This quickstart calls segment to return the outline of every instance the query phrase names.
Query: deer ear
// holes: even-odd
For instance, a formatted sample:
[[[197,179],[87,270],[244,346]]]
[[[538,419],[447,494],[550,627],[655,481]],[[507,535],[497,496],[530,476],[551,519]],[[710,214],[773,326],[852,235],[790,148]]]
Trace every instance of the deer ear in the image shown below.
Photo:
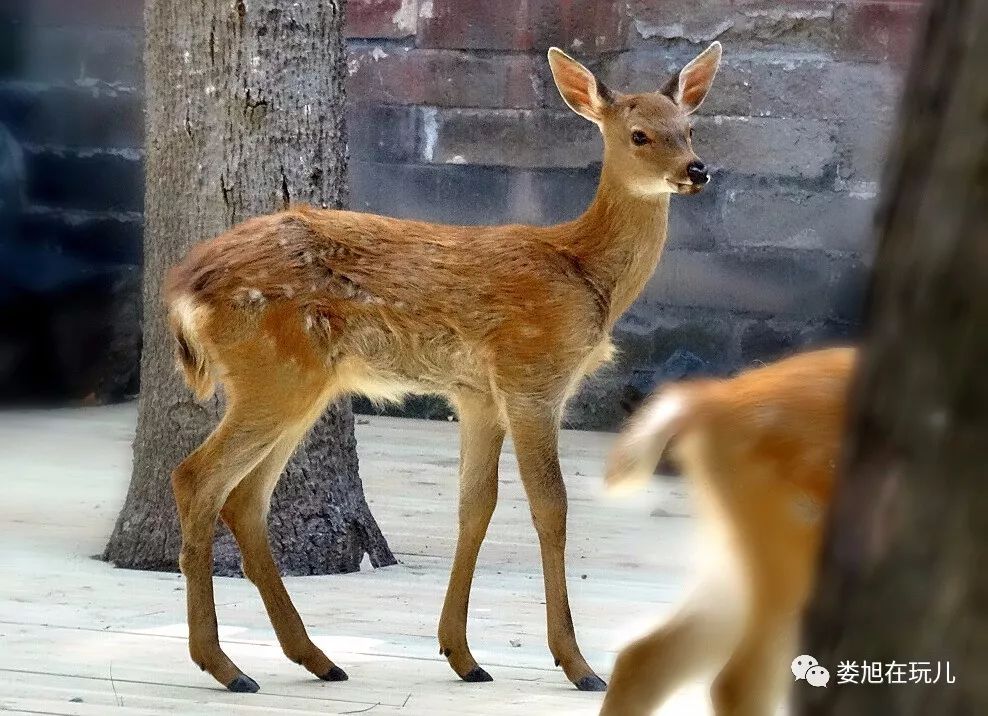
[[[555,46],[548,50],[548,58],[553,77],[560,94],[571,109],[578,114],[598,124],[602,122],[604,110],[613,102],[613,95],[587,68]]]
[[[668,96],[688,114],[693,112],[700,106],[707,94],[713,81],[719,66],[722,54],[722,47],[719,41],[714,41],[708,48],[690,62],[675,76],[669,81],[661,91]]]

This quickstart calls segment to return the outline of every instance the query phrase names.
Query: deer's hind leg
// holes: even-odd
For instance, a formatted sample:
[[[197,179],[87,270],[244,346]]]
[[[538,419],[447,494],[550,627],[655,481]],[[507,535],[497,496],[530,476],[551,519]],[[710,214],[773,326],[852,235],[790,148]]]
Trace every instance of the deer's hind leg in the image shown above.
[[[182,535],[180,566],[187,583],[187,615],[189,631],[189,650],[193,661],[231,691],[258,691],[258,685],[237,667],[220,648],[214,599],[212,575],[215,524],[222,506],[235,486],[269,454],[280,433],[279,426],[245,425],[237,404],[231,403],[220,424],[204,443],[185,459],[173,472],[172,483],[180,520]]]
[[[714,663],[726,657],[724,642],[730,641],[732,628],[705,606],[688,603],[664,625],[624,647],[618,655],[600,716],[646,716],[659,707],[676,689]]]
[[[297,611],[285,587],[270,548],[267,519],[272,494],[285,465],[312,421],[306,421],[288,429],[277,441],[269,453],[231,493],[221,511],[221,516],[233,533],[242,554],[244,574],[258,589],[283,651],[290,660],[303,666],[320,679],[331,681],[347,680],[347,674],[332,662],[311,640]],[[325,401],[320,401],[319,411],[325,406]]]
[[[278,477],[295,446],[327,404],[330,393],[330,376],[308,353],[297,351],[297,360],[287,361],[276,350],[286,337],[273,332],[274,341],[252,343],[249,351],[228,350],[224,383],[229,407],[216,430],[173,473],[172,480],[182,528],[181,568],[186,577],[190,654],[196,663],[232,691],[258,691],[257,683],[241,671],[224,653],[219,645],[212,576],[215,523],[231,494],[234,502],[225,511],[245,559],[245,570],[261,584],[265,604],[279,613],[275,626],[293,648],[300,643],[298,628],[287,626],[298,613],[280,613],[283,604],[290,604],[279,577],[275,586],[270,574],[277,573],[266,546],[266,505]],[[320,671],[319,676],[331,676],[333,665],[319,652],[321,659],[306,652],[304,664]]]

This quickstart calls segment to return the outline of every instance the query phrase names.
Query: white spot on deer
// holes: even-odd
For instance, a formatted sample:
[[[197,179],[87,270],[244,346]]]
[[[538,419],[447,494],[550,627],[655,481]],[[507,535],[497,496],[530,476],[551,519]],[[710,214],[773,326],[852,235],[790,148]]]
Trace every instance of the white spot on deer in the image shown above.
[[[294,289],[289,285],[284,285],[280,287],[285,298],[291,299],[294,295]]]
[[[310,265],[314,262],[314,258],[310,252],[304,252],[302,256],[303,264]]]
[[[247,292],[248,297],[251,301],[256,302],[261,302],[264,298],[263,293],[259,289],[253,288],[249,288]]]
[[[304,322],[304,330],[307,332],[311,331],[314,325],[314,320],[311,314],[306,314]]]
[[[821,505],[814,499],[808,495],[802,494],[792,499],[789,505],[794,518],[801,522],[809,524],[814,524],[820,521],[823,517],[824,511]]]
[[[341,289],[340,291],[343,297],[348,299],[352,298],[356,295],[357,289],[355,285],[350,281],[344,278],[341,284]]]
[[[759,426],[766,427],[774,425],[777,421],[779,417],[778,411],[774,408],[770,406],[759,406],[755,408],[754,415],[756,421]]]

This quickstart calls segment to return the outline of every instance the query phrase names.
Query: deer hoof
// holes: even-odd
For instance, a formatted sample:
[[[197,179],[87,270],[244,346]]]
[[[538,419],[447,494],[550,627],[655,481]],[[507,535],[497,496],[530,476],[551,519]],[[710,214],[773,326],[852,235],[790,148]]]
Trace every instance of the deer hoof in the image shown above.
[[[575,682],[576,688],[581,691],[596,692],[602,692],[606,691],[607,687],[606,683],[596,675],[590,675],[582,678]]]
[[[348,681],[348,674],[339,667],[334,665],[329,671],[319,677],[321,679],[325,681]]]
[[[462,681],[473,683],[492,682],[493,678],[481,667],[477,666],[470,670],[467,674],[462,677]]]
[[[259,685],[251,678],[243,674],[239,675],[226,685],[227,689],[232,692],[243,693],[254,693],[259,691]]]

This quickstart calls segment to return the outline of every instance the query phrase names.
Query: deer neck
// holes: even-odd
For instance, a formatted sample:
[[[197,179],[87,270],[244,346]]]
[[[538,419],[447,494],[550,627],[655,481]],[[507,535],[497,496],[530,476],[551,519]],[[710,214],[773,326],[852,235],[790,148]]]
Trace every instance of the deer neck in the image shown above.
[[[639,195],[630,192],[623,182],[610,171],[605,163],[595,198],[584,214],[575,221],[570,239],[571,248],[587,272],[588,277],[607,299],[608,311],[606,327],[609,331],[618,319],[636,299],[655,270],[666,240],[668,220],[669,194]]]

